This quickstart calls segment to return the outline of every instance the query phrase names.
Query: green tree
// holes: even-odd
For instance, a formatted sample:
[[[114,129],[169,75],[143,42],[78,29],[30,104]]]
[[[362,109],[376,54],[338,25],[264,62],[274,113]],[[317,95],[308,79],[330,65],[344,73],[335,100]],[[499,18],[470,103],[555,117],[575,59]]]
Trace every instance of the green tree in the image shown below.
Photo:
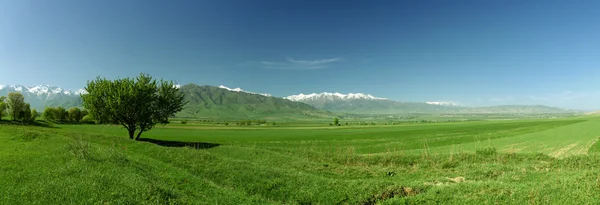
[[[32,112],[31,114],[30,104],[26,103],[25,103],[20,111],[18,111],[17,119],[24,123],[28,123],[31,122],[32,117],[31,116]]]
[[[82,111],[81,109],[81,116],[82,118],[88,115],[89,114],[87,110],[83,109]]]
[[[56,120],[55,113],[56,113],[55,108],[51,107],[46,107],[43,112],[42,117],[47,120],[52,120],[50,121]]]
[[[143,132],[147,131],[154,127],[157,123],[164,124],[169,123],[169,117],[174,117],[174,114],[180,111],[187,102],[184,102],[184,94],[174,85],[172,81],[163,81],[162,79],[158,82],[148,75],[143,73],[135,79],[129,78],[110,80],[98,77],[95,81],[88,81],[86,88],[87,94],[82,94],[83,105],[96,120],[101,123],[113,123],[121,125],[128,130],[129,138],[138,140]],[[138,130],[137,137],[135,135]]]
[[[335,117],[333,123],[333,124],[337,126],[338,124],[339,126],[339,118],[337,117]]]
[[[39,115],[38,111],[36,109],[32,109],[31,112],[31,120],[32,122],[35,121],[35,120]]]
[[[25,105],[24,97],[21,93],[17,92],[13,92],[9,93],[7,98],[6,101],[7,110],[10,115],[11,115],[13,120],[17,120],[19,116],[19,113],[24,109]]]
[[[70,108],[68,111],[68,120],[74,122],[79,122],[83,116],[81,114],[81,110],[78,108]]]
[[[68,113],[65,108],[61,107],[56,107],[54,110],[54,114],[55,120],[62,122],[66,122],[67,121],[69,116]]]
[[[5,102],[4,102],[6,98],[5,96],[0,96],[0,121],[1,121],[3,117],[7,107]]]

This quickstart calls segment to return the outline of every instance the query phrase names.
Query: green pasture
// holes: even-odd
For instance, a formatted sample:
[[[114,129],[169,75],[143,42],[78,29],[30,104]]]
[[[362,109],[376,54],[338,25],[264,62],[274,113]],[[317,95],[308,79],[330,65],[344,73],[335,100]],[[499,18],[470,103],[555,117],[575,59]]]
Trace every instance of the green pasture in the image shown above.
[[[600,202],[600,158],[596,141],[600,135],[600,119],[591,117],[551,119],[482,121],[390,125],[308,126],[234,126],[195,124],[159,126],[142,135],[143,141],[129,141],[123,128],[109,125],[82,125],[22,126],[4,122],[0,126],[0,204],[7,204],[590,204]]]

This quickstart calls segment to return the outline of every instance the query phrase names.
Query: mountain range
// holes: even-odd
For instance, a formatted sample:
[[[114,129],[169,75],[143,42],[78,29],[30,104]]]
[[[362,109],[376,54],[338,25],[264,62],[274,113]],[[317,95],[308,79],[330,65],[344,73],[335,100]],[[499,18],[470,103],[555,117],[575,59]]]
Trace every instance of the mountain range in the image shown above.
[[[476,107],[468,107],[452,102],[402,102],[390,100],[386,98],[381,98],[366,94],[358,93],[353,93],[345,94],[324,92],[319,94],[314,93],[310,94],[302,94],[289,96],[284,98],[294,101],[306,103],[320,109],[338,113],[367,114],[395,114],[418,113],[490,113],[488,114],[497,113],[523,114],[542,113],[572,113],[576,111],[559,108],[540,105],[508,105],[498,106]]]
[[[574,113],[575,111],[566,109],[537,105],[513,105],[478,107],[468,107],[452,102],[401,102],[361,93],[351,93],[347,94],[326,92],[322,93],[303,94],[293,95],[281,98],[272,96],[270,94],[250,92],[239,88],[231,88],[224,86],[200,86],[192,84],[178,86],[185,94],[185,99],[189,102],[177,116],[195,118],[246,118],[273,118],[328,117],[333,116],[337,113],[360,114],[396,114],[419,113],[516,113],[523,114],[546,113]],[[73,91],[50,85],[27,86],[17,85],[0,85],[0,96],[4,96],[11,92],[20,92],[24,95],[26,102],[30,103],[33,108],[40,110],[48,106],[81,107],[82,103],[80,94],[85,93],[84,89]]]
[[[29,86],[15,85],[5,86],[7,85],[0,85],[0,96],[7,96],[11,92],[20,92],[24,97],[26,102],[29,103],[32,109],[42,110],[46,107],[51,106],[60,106],[68,108],[73,107],[81,107],[82,103],[80,96],[80,94],[85,93],[85,89],[80,89],[76,91],[67,90],[56,86],[46,85]]]

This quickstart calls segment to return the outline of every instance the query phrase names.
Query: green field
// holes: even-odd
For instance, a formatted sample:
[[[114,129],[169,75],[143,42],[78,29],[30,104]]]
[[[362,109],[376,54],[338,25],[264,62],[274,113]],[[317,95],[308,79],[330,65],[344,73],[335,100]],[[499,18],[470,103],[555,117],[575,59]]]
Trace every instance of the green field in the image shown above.
[[[144,134],[142,142],[127,139],[125,130],[118,126],[104,125],[56,125],[49,127],[0,124],[0,194],[1,204],[270,204],[495,204],[575,204],[596,203],[600,201],[600,156],[596,142],[600,134],[600,118],[586,117],[572,117],[553,119],[481,121],[467,122],[420,123],[335,126],[283,124],[275,126],[240,126],[217,124],[175,124],[159,126]]]

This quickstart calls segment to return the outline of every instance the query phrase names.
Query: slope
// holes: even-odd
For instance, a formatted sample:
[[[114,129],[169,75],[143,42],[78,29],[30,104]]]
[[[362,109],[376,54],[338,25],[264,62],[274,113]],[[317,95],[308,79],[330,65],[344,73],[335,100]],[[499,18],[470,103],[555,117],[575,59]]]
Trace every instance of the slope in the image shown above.
[[[238,92],[212,86],[200,86],[193,84],[188,84],[180,88],[185,95],[185,99],[190,102],[184,108],[182,112],[178,113],[178,117],[212,118],[227,119],[259,119],[286,118],[291,119],[297,118],[330,117],[330,112],[322,111],[304,103],[291,101],[285,99],[243,92]]]

